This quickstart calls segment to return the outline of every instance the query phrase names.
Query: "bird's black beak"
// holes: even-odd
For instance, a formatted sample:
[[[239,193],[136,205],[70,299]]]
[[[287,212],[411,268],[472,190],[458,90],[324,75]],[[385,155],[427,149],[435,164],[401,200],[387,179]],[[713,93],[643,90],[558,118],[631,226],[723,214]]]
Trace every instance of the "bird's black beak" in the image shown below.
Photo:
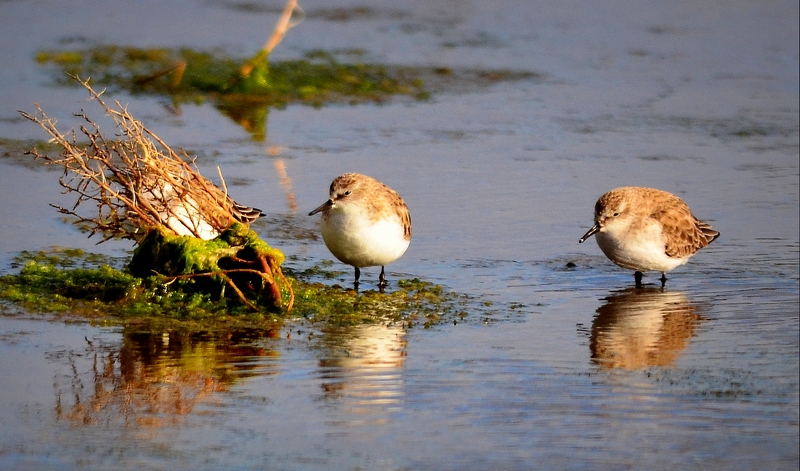
[[[599,231],[600,231],[601,228],[598,222],[595,225],[584,234],[582,238],[579,239],[579,243],[582,243],[590,237]]]
[[[311,216],[327,209],[333,206],[334,203],[332,199],[330,199],[309,213],[309,216]]]

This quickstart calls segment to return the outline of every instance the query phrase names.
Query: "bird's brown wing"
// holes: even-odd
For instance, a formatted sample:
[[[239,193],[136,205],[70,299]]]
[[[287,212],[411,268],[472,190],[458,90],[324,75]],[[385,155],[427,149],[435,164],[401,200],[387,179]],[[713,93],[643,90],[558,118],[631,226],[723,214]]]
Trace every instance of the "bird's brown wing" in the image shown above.
[[[661,222],[665,241],[665,252],[669,257],[681,258],[692,255],[702,248],[705,247],[719,236],[719,232],[712,229],[710,225],[697,219],[691,212],[689,208],[683,201],[676,197],[670,204],[653,213],[651,217]]]

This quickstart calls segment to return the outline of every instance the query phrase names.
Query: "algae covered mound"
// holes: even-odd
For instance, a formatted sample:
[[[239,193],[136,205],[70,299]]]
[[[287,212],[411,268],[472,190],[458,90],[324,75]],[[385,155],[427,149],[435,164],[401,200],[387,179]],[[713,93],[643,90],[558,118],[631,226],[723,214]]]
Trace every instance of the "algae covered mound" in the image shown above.
[[[139,315],[189,320],[199,320],[224,316],[239,316],[251,313],[268,314],[291,310],[292,286],[279,269],[284,257],[280,251],[269,246],[241,224],[236,224],[215,239],[206,241],[189,236],[175,236],[153,229],[135,250],[128,263],[124,264],[74,249],[32,253],[25,252],[15,259],[15,266],[21,266],[19,274],[0,277],[0,297],[27,310],[37,312],[61,312],[87,317],[111,316],[123,319]]]
[[[41,126],[63,148],[58,156],[46,155],[34,149],[29,153],[46,164],[63,167],[65,173],[58,182],[78,200],[71,208],[52,205],[61,212],[70,216],[93,235],[98,232],[104,237],[102,242],[115,238],[133,239],[137,245],[128,272],[139,279],[154,276],[169,277],[168,283],[189,294],[198,293],[212,296],[211,300],[223,297],[226,288],[233,292],[241,303],[256,312],[266,307],[290,310],[293,302],[292,289],[280,270],[283,254],[262,241],[255,232],[249,230],[249,224],[262,215],[260,210],[238,204],[227,195],[227,187],[220,188],[201,175],[193,162],[173,151],[166,143],[127,112],[118,101],[113,109],[85,82],[76,78],[90,93],[93,100],[116,122],[118,135],[107,139],[92,119],[82,111],[79,115],[88,123],[79,129],[89,143],[78,142],[76,131],[63,133],[56,126],[56,121],[47,116],[37,105],[37,114],[21,113],[24,117]],[[278,284],[279,279],[288,295],[284,295]]]
[[[212,298],[221,298],[226,286],[233,290],[242,302],[254,310],[264,306],[291,309],[292,301],[291,287],[283,276],[280,267],[284,259],[282,252],[269,246],[253,231],[237,222],[213,240],[204,240],[191,236],[179,236],[170,234],[158,228],[152,229],[139,243],[127,268],[132,275],[142,278],[154,275],[168,276],[185,291],[210,293]],[[284,288],[289,292],[288,301],[284,304],[282,292],[275,278],[282,280]]]
[[[236,280],[247,300],[260,309],[255,311],[234,294],[220,273],[235,276],[234,269],[215,269],[213,265],[224,265],[241,252],[269,253],[275,263],[283,259],[275,249],[260,247],[257,241],[231,247],[220,241],[188,241],[183,238],[151,235],[152,241],[140,246],[137,253],[127,260],[114,259],[73,249],[57,249],[47,252],[24,252],[14,260],[18,273],[0,276],[0,312],[14,312],[19,309],[128,326],[139,326],[145,330],[171,329],[208,332],[250,328],[261,329],[272,322],[298,318],[319,325],[353,325],[379,323],[394,323],[409,329],[416,326],[427,328],[442,323],[456,323],[467,317],[467,312],[481,310],[469,297],[445,289],[441,286],[415,279],[398,281],[396,289],[383,293],[376,291],[359,292],[320,282],[339,276],[325,264],[301,271],[286,269],[289,274],[276,283],[283,300],[287,299],[290,290],[295,293],[294,308],[289,312],[286,301],[278,310],[267,285],[259,288],[260,276],[245,269],[239,273],[249,278]],[[156,262],[147,260],[152,255],[171,258],[173,249],[181,254],[182,259],[157,265],[170,268],[172,275],[152,273],[145,277],[134,276],[133,270],[145,271]],[[188,244],[192,246],[189,250],[177,249]],[[207,248],[193,246],[204,242]],[[179,273],[190,272],[187,277]]]

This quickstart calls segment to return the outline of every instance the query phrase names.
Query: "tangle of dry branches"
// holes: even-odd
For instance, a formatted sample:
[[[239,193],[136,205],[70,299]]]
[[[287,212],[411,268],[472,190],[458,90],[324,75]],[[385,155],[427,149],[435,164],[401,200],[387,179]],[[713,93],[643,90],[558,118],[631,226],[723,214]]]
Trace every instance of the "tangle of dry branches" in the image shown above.
[[[47,116],[37,103],[37,113],[33,115],[20,111],[24,117],[40,125],[63,149],[57,158],[41,154],[35,149],[29,153],[49,164],[62,166],[65,171],[59,182],[67,193],[78,193],[77,201],[71,209],[52,205],[62,213],[74,216],[91,230],[90,236],[98,232],[104,235],[102,242],[114,237],[130,238],[138,241],[148,229],[160,226],[177,235],[191,235],[203,239],[212,239],[235,221],[233,212],[235,204],[226,193],[200,174],[193,161],[188,162],[174,151],[155,134],[137,120],[116,100],[113,108],[87,82],[76,77],[90,93],[91,99],[97,102],[116,125],[116,140],[108,140],[101,132],[99,126],[84,111],[74,114],[85,122],[79,132],[71,131],[63,133],[56,128],[56,120]],[[90,216],[79,213],[78,208],[88,202],[96,203],[97,213]]]
[[[38,105],[35,115],[19,111],[24,117],[40,125],[62,149],[57,158],[42,154],[35,149],[29,153],[48,164],[62,166],[64,171],[59,181],[65,192],[77,194],[77,200],[71,208],[52,205],[62,213],[74,216],[80,224],[88,226],[91,235],[99,232],[104,236],[100,243],[115,237],[134,239],[138,245],[147,244],[148,234],[190,236],[207,240],[215,238],[237,221],[246,225],[261,215],[260,210],[238,205],[221,189],[200,174],[194,162],[183,158],[133,116],[116,100],[113,108],[87,82],[75,77],[89,92],[92,100],[98,103],[115,124],[115,139],[107,139],[101,132],[99,125],[83,111],[74,115],[84,120],[78,131],[63,133],[57,129],[56,120],[48,117]],[[282,273],[278,262],[269,254],[256,251],[251,260],[239,259],[236,248],[227,257],[225,270],[218,266],[207,271],[180,274],[168,272],[173,262],[163,261],[163,267],[154,255],[163,248],[158,242],[144,257],[145,275],[154,273],[177,279],[212,277],[220,279],[232,288],[241,301],[253,310],[258,310],[230,276],[247,272],[258,277],[261,286],[267,289],[276,308],[282,305],[280,290],[275,280],[276,275],[289,290],[288,311],[292,306],[294,297],[291,286]],[[93,214],[82,214],[78,209],[87,204],[96,206]]]

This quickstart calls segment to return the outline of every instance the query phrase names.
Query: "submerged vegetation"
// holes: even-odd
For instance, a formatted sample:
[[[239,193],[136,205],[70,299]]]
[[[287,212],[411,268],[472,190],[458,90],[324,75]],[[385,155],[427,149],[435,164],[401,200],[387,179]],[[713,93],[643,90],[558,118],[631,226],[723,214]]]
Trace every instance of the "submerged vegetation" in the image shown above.
[[[539,74],[508,70],[455,70],[450,68],[392,65],[364,61],[365,51],[358,49],[329,51],[321,50],[308,51],[299,59],[270,62],[270,55],[289,29],[299,23],[305,15],[294,0],[288,0],[272,34],[262,49],[249,58],[233,57],[221,50],[196,50],[189,48],[142,48],[112,44],[89,44],[82,48],[41,50],[36,55],[36,62],[52,69],[55,82],[62,85],[76,85],[68,76],[90,77],[95,84],[106,87],[113,92],[121,91],[166,97],[176,109],[183,104],[210,102],[221,112],[243,127],[258,141],[266,140],[266,122],[270,108],[281,108],[291,104],[301,104],[319,107],[332,104],[382,103],[394,97],[405,97],[416,100],[427,100],[436,92],[490,85],[502,81],[540,78]]]
[[[303,21],[305,13],[295,0],[287,0],[271,35],[259,51],[247,58],[231,56],[221,49],[201,50],[162,47],[144,48],[115,44],[87,44],[84,48],[41,50],[35,56],[37,63],[52,68],[57,83],[75,85],[67,76],[91,77],[92,81],[113,91],[123,90],[136,94],[148,94],[169,97],[175,105],[210,100],[221,110],[234,119],[252,117],[258,109],[265,120],[267,107],[281,107],[296,103],[318,106],[341,103],[348,104],[385,101],[393,96],[406,96],[421,100],[429,99],[433,90],[453,90],[455,83],[492,84],[500,81],[539,78],[535,73],[506,70],[456,70],[446,67],[431,67],[391,65],[365,61],[366,51],[358,49],[308,51],[299,59],[270,61],[270,55],[289,30]]]
[[[263,54],[249,59],[232,57],[219,50],[201,51],[185,48],[138,48],[129,46],[100,44],[81,49],[40,51],[36,57],[38,63],[52,68],[54,79],[60,85],[77,85],[69,76],[91,77],[93,83],[107,87],[111,92],[124,91],[133,94],[153,95],[168,98],[176,109],[183,104],[212,103],[218,110],[248,131],[257,140],[265,140],[269,109],[299,104],[317,107],[339,104],[383,103],[397,96],[422,101],[430,99],[435,92],[468,90],[510,80],[527,80],[541,78],[537,73],[509,70],[453,69],[446,67],[401,66],[363,62],[364,50],[329,51],[317,50],[308,52],[300,59],[268,62]],[[259,64],[244,81],[241,76],[241,69],[254,61]]]
[[[466,90],[511,80],[526,80],[542,78],[538,73],[510,70],[457,70],[446,67],[431,67],[376,64],[362,61],[364,50],[334,51],[311,50],[300,59],[269,62],[263,53],[249,59],[232,57],[221,51],[200,51],[187,48],[138,48],[130,46],[100,44],[81,49],[40,51],[35,58],[39,64],[52,67],[54,80],[61,85],[77,85],[69,76],[91,77],[93,82],[114,91],[167,97],[173,105],[211,103],[222,113],[243,127],[257,140],[266,139],[266,122],[270,108],[282,108],[293,103],[318,107],[335,104],[383,103],[395,97],[405,97],[415,100],[428,100],[436,92]],[[242,68],[248,69],[254,62],[259,66],[252,69],[246,79],[242,79]]]
[[[304,13],[295,0],[288,0],[270,38],[256,54],[246,59],[228,57],[219,51],[197,51],[189,49],[152,48],[148,49],[113,45],[99,45],[81,50],[40,51],[35,58],[39,64],[55,64],[60,72],[59,81],[66,75],[92,77],[96,84],[137,93],[145,93],[171,97],[174,106],[189,102],[200,103],[210,98],[218,109],[251,132],[258,141],[266,138],[266,119],[269,107],[281,107],[291,103],[303,103],[318,106],[327,103],[379,102],[392,95],[412,95],[422,99],[428,96],[422,89],[422,81],[382,65],[341,63],[331,54],[320,52],[309,53],[303,59],[270,63],[269,56],[290,28],[302,21],[292,19],[295,15],[303,17]]]
[[[319,266],[300,272],[287,271],[286,282],[295,292],[295,304],[293,310],[281,309],[263,310],[255,312],[235,297],[224,292],[224,283],[217,283],[218,291],[193,289],[190,283],[180,286],[175,277],[154,274],[146,277],[133,276],[130,271],[130,264],[117,268],[120,262],[76,249],[55,249],[48,252],[24,252],[13,260],[18,273],[0,276],[0,296],[6,307],[15,306],[31,312],[52,313],[106,323],[140,327],[144,329],[217,332],[246,329],[262,329],[285,319],[303,319],[313,324],[336,325],[354,325],[379,322],[400,324],[406,327],[428,327],[444,322],[460,322],[470,308],[470,298],[446,290],[441,286],[417,280],[399,280],[397,290],[382,294],[376,291],[357,292],[321,283],[333,275],[329,267]]]
[[[308,52],[304,58],[267,64],[266,59],[256,58],[262,64],[258,78],[246,81],[238,79],[240,70],[247,59],[229,57],[220,51],[197,51],[186,48],[177,49],[157,48],[146,49],[115,45],[100,45],[86,49],[67,51],[39,51],[36,60],[41,64],[58,65],[59,71],[71,75],[90,76],[94,83],[136,93],[169,96],[177,103],[201,102],[211,98],[220,105],[266,105],[277,107],[298,103],[319,106],[332,103],[380,102],[393,95],[406,95],[418,98],[426,98],[422,80],[413,74],[411,69],[393,68],[378,64],[340,62],[332,53],[321,51]],[[72,81],[65,78],[59,82],[66,85]]]

